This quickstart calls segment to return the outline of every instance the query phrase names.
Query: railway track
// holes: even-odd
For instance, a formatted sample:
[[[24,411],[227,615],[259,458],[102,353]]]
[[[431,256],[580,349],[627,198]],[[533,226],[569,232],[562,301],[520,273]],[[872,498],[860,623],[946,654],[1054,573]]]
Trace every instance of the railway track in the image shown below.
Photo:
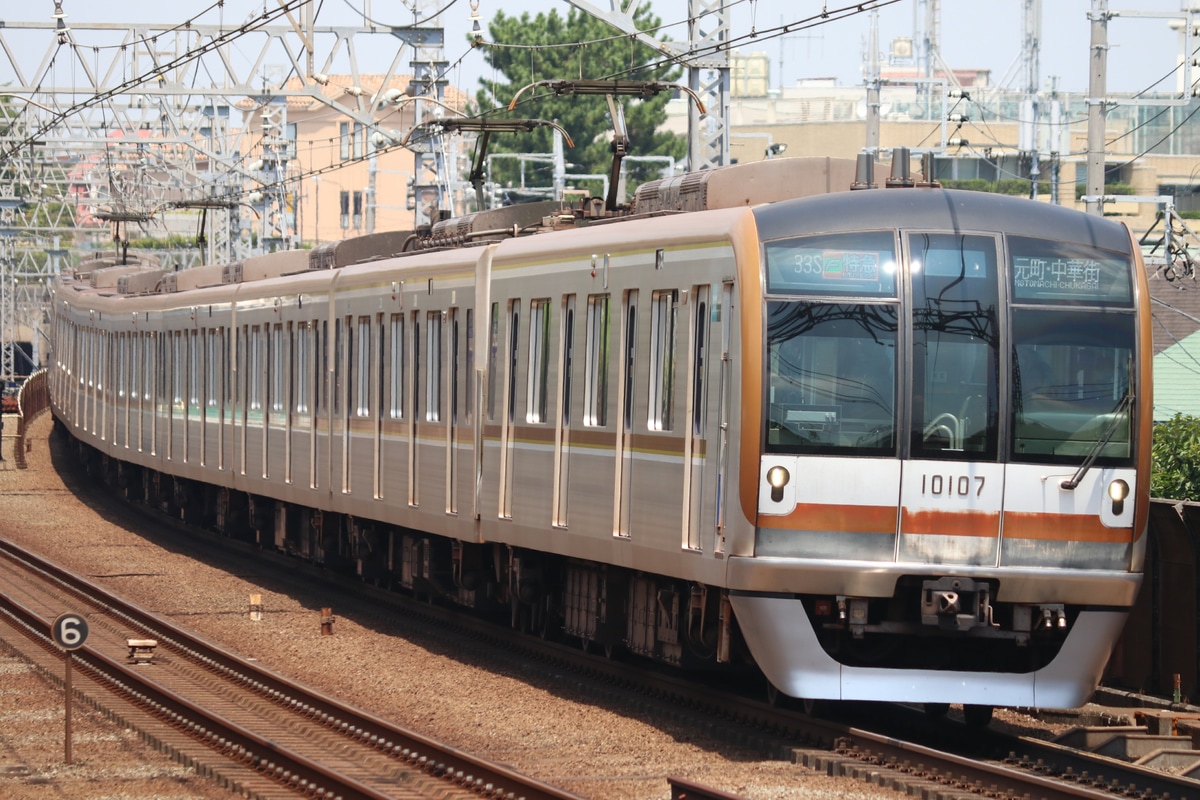
[[[87,645],[73,655],[79,676],[75,692],[109,708],[110,715],[142,731],[142,736],[231,789],[254,798],[309,797],[375,800],[387,798],[477,797],[577,800],[575,796],[349,707],[230,654],[56,566],[0,540],[0,615],[5,625],[31,643],[21,649],[50,674],[62,674],[62,659],[49,637],[50,621],[65,608],[85,615],[92,630]],[[153,657],[133,663],[133,640],[156,642]]]
[[[825,774],[851,777],[879,787],[942,800],[984,795],[996,798],[1100,798],[1105,797],[1200,798],[1200,782],[1030,738],[1001,735],[994,732],[971,733],[947,723],[932,725],[924,716],[897,709],[886,715],[887,724],[863,723],[861,728],[844,721],[819,719],[680,676],[586,654],[577,645],[517,635],[510,630],[392,592],[334,577],[327,570],[190,528],[153,510],[122,506],[154,518],[155,537],[169,536],[209,560],[250,559],[261,569],[264,557],[299,584],[321,581],[362,598],[361,606],[352,612],[356,617],[395,621],[473,642],[472,647],[487,647],[486,660],[500,668],[528,671],[532,663],[556,673],[566,672],[573,687],[584,684],[577,676],[587,675],[586,691],[604,705],[626,705],[657,719],[668,720],[756,750],[774,758],[795,761]],[[690,785],[688,797],[702,797],[700,785]]]

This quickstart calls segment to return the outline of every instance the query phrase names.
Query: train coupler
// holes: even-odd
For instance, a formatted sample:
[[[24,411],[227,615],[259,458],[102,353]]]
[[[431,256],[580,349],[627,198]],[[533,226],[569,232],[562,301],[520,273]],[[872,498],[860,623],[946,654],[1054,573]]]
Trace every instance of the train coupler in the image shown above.
[[[990,602],[991,588],[989,583],[962,577],[945,577],[923,582],[921,597],[921,620],[924,625],[967,631],[977,627],[996,627],[993,617],[993,609]]]

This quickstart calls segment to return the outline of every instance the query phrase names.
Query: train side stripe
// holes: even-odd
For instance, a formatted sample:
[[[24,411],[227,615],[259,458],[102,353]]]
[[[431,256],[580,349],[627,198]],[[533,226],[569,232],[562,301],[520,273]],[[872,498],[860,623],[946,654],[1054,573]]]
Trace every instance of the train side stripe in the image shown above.
[[[1004,539],[1053,541],[1077,541],[1107,543],[1130,543],[1134,528],[1110,528],[1103,525],[1096,515],[1063,514],[1005,511],[1004,516]]]

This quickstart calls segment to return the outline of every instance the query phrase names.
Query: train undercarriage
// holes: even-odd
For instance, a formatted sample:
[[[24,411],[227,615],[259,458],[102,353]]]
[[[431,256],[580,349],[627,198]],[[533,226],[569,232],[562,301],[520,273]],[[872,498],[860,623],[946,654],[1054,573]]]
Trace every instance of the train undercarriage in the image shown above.
[[[302,559],[381,588],[404,591],[422,599],[456,605],[528,633],[546,637],[568,637],[609,656],[622,651],[691,670],[730,665],[749,667],[753,661],[737,630],[726,593],[716,587],[495,543],[469,543],[371,520],[311,508],[170,475],[108,457],[76,440],[80,463],[118,491],[123,498],[227,537]]]

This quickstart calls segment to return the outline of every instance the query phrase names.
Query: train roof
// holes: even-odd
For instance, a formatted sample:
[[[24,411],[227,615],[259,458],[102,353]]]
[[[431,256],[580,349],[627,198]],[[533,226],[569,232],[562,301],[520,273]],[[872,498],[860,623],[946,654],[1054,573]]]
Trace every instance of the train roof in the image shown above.
[[[761,238],[767,240],[807,233],[839,232],[888,228],[964,231],[996,231],[1084,244],[1129,254],[1131,245],[1127,228],[1118,222],[1049,203],[983,192],[919,187],[877,189],[836,193],[779,202],[754,208],[754,213]]]

